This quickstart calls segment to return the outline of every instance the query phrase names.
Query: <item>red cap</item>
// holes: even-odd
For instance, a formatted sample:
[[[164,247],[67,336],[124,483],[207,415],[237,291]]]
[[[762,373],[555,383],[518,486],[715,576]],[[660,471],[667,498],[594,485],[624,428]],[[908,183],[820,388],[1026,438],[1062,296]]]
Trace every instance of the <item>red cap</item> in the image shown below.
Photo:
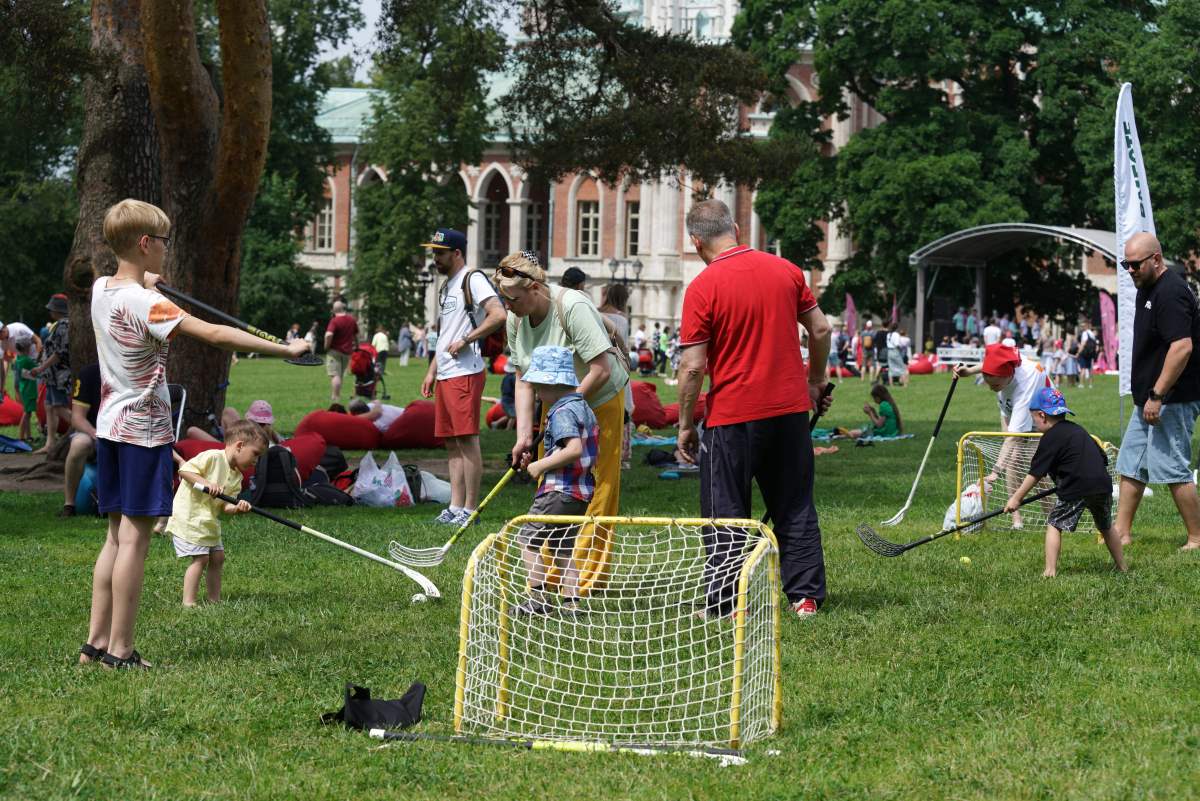
[[[1002,377],[1013,376],[1016,367],[1021,363],[1021,357],[1015,348],[999,344],[988,345],[982,367],[982,372],[987,375]]]

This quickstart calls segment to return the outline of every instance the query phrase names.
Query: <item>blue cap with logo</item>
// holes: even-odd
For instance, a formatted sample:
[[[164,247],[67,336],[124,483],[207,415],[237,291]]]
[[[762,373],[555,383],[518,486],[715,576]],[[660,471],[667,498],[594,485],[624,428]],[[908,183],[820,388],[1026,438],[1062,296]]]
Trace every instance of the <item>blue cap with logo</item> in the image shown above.
[[[442,250],[459,250],[465,254],[467,245],[467,239],[465,234],[457,230],[449,228],[439,228],[430,238],[430,240],[422,245],[426,248]]]
[[[1057,416],[1075,413],[1067,407],[1065,399],[1061,391],[1053,387],[1044,387],[1037,391],[1029,405],[1030,411],[1041,411],[1050,416]]]
[[[536,384],[557,385],[576,387],[579,383],[575,370],[573,353],[564,346],[537,346],[531,354],[529,369],[522,376],[522,381]]]

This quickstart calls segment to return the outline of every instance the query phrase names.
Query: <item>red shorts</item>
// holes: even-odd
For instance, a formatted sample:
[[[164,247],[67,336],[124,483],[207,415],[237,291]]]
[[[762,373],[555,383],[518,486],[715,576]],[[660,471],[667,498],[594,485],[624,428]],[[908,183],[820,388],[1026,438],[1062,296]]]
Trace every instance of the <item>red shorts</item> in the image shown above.
[[[437,381],[435,387],[435,428],[434,435],[439,438],[443,438],[477,435],[480,430],[481,399],[486,378],[484,371],[466,376],[461,376]]]

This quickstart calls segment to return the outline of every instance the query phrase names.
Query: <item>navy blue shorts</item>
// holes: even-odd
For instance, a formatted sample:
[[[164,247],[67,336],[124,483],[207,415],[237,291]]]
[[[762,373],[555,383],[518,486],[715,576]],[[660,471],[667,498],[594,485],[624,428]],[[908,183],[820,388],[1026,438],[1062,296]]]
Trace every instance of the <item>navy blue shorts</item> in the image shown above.
[[[96,456],[97,468],[96,487],[99,514],[118,513],[128,516],[143,516],[147,517],[166,516],[172,514],[173,486],[173,469],[172,448],[170,444],[146,447],[96,438]]]

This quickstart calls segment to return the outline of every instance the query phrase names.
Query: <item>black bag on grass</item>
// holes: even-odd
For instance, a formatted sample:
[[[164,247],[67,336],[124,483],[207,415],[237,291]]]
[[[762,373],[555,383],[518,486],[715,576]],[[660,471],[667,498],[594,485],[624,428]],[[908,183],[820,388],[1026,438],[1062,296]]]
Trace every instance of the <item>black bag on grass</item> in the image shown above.
[[[336,446],[329,445],[319,463],[319,465],[329,477],[334,477],[349,469],[348,462],[340,448]]]
[[[348,506],[355,504],[354,498],[346,492],[334,486],[324,468],[318,465],[303,484],[303,493],[311,505],[336,506]]]
[[[421,472],[417,465],[403,465],[406,481],[408,483],[414,503],[419,503],[427,500],[423,491]]]
[[[255,506],[266,508],[301,508],[310,505],[302,489],[297,462],[292,452],[281,446],[272,445],[258,461],[247,493],[243,496]]]
[[[348,728],[365,729],[407,727],[420,722],[426,685],[415,681],[400,699],[387,701],[371,700],[369,688],[346,684],[344,706],[335,712],[323,714],[320,721],[325,724],[343,722]]]

